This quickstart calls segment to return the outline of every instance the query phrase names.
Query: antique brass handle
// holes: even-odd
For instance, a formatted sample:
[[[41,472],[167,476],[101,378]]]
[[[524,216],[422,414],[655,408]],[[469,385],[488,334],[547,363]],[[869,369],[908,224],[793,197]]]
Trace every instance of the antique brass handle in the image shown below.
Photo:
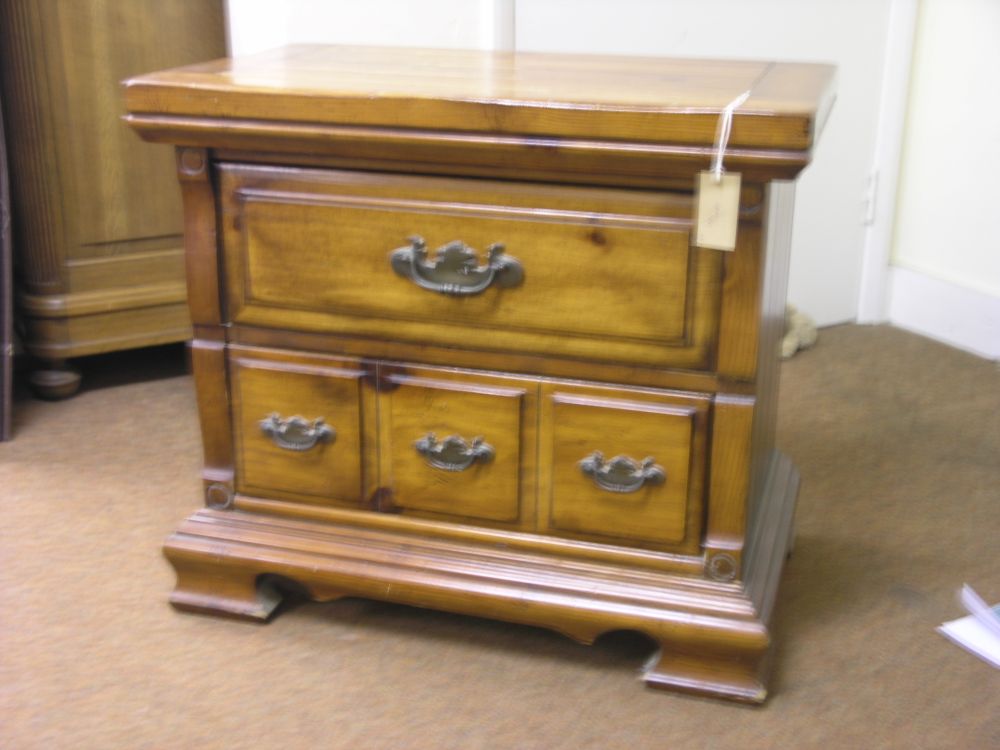
[[[476,437],[469,443],[459,436],[452,435],[439,442],[433,432],[429,433],[414,443],[415,448],[431,466],[449,471],[464,471],[477,462],[485,463],[490,461],[494,458],[495,452],[492,446],[484,442],[482,438]]]
[[[474,250],[460,241],[453,241],[438,249],[433,260],[428,260],[425,240],[418,236],[409,237],[410,245],[398,248],[390,253],[390,264],[397,274],[412,281],[421,288],[447,295],[464,296],[479,294],[492,285],[499,287],[512,287],[520,284],[524,276],[523,268],[515,258],[504,255],[504,245],[496,243],[487,247],[487,263],[479,266]]]
[[[647,484],[660,484],[666,480],[666,472],[662,467],[655,464],[655,458],[649,457],[637,462],[626,456],[617,456],[606,462],[601,451],[595,451],[578,463],[581,471],[592,479],[598,486],[607,491],[619,493],[631,493],[637,491]]]
[[[283,418],[276,412],[259,422],[260,429],[265,435],[269,436],[274,444],[283,449],[294,451],[305,451],[309,450],[321,442],[332,442],[336,436],[335,430],[324,422],[323,418],[317,418],[311,422],[299,416]]]

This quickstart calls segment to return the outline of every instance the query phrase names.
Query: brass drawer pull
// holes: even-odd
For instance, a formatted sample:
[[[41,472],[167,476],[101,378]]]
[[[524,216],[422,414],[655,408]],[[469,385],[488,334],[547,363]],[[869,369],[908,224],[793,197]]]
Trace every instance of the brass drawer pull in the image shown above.
[[[411,280],[421,288],[447,295],[464,296],[479,294],[492,285],[499,287],[512,287],[520,284],[524,276],[523,268],[517,259],[504,255],[504,246],[498,242],[487,247],[487,264],[478,266],[475,251],[460,241],[453,241],[438,249],[433,260],[428,262],[426,243],[421,236],[408,237],[411,244],[390,252],[390,262],[393,269],[399,276]]]
[[[462,437],[452,435],[439,442],[433,432],[429,433],[414,443],[415,448],[426,460],[432,466],[449,471],[464,471],[477,462],[486,463],[494,458],[495,452],[492,446],[484,442],[482,438],[476,436],[469,445]]]
[[[308,451],[319,443],[334,442],[336,435],[335,429],[324,423],[323,418],[317,418],[311,422],[299,416],[295,416],[288,418],[281,418],[279,414],[274,413],[258,423],[262,432],[270,438],[274,444],[283,449],[294,451]]]
[[[626,456],[617,456],[606,462],[601,451],[595,451],[579,463],[582,473],[590,477],[598,486],[607,491],[619,493],[631,493],[637,491],[647,484],[662,484],[666,478],[666,471],[660,466],[655,464],[655,458],[649,457],[637,462]]]

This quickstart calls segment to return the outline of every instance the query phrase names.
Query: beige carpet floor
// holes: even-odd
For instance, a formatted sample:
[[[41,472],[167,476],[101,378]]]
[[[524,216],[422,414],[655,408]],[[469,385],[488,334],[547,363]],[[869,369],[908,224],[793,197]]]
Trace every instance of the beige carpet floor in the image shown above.
[[[86,390],[72,400],[50,404],[23,397],[15,404],[15,441],[0,445],[0,593],[0,748],[13,749],[221,748],[358,748],[1000,748],[1000,673],[936,635],[935,626],[960,614],[954,593],[967,580],[992,601],[1000,601],[1000,379],[996,365],[891,328],[846,326],[823,331],[819,345],[784,365],[779,439],[802,471],[797,547],[787,567],[776,610],[777,654],[771,701],[759,709],[646,690],[635,677],[651,646],[638,636],[614,635],[589,648],[542,630],[361,600],[294,605],[265,626],[174,612],[166,603],[173,576],[158,552],[162,540],[199,501],[199,445],[192,385],[178,347],[86,361]]]

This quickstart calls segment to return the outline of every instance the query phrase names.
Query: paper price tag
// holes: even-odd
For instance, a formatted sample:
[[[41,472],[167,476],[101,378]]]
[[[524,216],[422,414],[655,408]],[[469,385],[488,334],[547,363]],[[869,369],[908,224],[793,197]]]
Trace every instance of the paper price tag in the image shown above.
[[[719,182],[712,171],[703,171],[698,174],[696,186],[696,222],[695,245],[699,247],[728,251],[735,250],[737,233],[741,177],[740,173],[723,173]]]

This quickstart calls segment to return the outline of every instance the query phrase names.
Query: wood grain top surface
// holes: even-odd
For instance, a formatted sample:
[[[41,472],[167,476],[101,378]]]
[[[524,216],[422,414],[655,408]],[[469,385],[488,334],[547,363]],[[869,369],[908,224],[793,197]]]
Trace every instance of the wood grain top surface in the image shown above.
[[[134,115],[219,118],[482,132],[562,138],[622,139],[702,145],[713,144],[720,110],[746,90],[752,93],[734,116],[730,146],[810,150],[833,97],[834,68],[828,65],[787,63],[399,48],[299,45],[234,59],[224,59],[133,78],[125,82],[126,108]]]

